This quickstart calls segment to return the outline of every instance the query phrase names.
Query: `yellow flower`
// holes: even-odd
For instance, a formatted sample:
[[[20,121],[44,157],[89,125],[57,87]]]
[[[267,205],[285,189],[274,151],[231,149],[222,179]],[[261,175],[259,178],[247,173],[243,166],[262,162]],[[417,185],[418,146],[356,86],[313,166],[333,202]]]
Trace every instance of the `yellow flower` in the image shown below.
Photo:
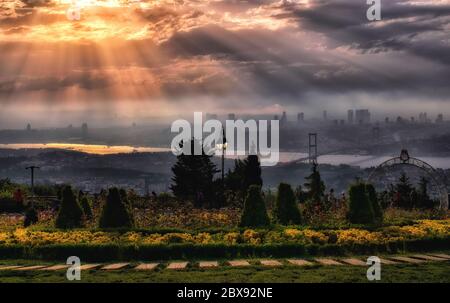
[[[251,244],[260,244],[261,242],[261,238],[258,232],[255,231],[251,229],[248,229],[244,231],[243,236],[244,241]]]
[[[230,244],[228,245],[233,245],[238,243],[240,234],[236,232],[232,232],[225,234],[223,238],[225,243]]]

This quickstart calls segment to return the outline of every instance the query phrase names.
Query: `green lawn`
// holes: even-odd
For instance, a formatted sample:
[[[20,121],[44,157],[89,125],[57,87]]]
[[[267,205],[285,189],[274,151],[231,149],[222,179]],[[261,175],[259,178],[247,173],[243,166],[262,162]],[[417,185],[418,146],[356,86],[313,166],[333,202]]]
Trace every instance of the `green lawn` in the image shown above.
[[[350,266],[322,266],[300,267],[289,265],[278,268],[270,268],[253,265],[247,268],[240,268],[222,267],[215,269],[205,269],[191,268],[181,271],[177,271],[158,268],[154,271],[141,272],[130,269],[110,272],[98,271],[82,272],[82,282],[205,282],[303,282],[368,282],[366,278],[366,267]],[[415,265],[389,265],[382,266],[381,277],[381,282],[450,282],[450,262],[430,262],[425,264]],[[65,277],[65,271],[53,272],[36,271],[32,272],[0,271],[0,282],[68,282]],[[0,261],[0,264],[49,264],[47,263],[15,260],[13,261]]]

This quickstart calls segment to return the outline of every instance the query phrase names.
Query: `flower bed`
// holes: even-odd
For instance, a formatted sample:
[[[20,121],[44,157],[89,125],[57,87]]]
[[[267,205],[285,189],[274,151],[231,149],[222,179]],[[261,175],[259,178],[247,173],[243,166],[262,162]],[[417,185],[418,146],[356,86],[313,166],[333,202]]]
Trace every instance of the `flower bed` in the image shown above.
[[[419,220],[413,225],[384,227],[374,231],[353,228],[342,230],[325,230],[319,231],[308,229],[289,228],[270,230],[249,230],[228,232],[220,231],[212,233],[204,232],[193,233],[181,232],[153,233],[134,231],[125,232],[113,231],[78,230],[58,231],[43,231],[21,228],[10,231],[0,232],[0,245],[18,245],[32,247],[45,245],[64,244],[72,244],[97,245],[101,244],[132,245],[136,246],[145,245],[186,244],[218,244],[231,245],[246,244],[255,245],[278,244],[295,244],[308,245],[312,244],[321,245],[334,244],[343,246],[356,245],[383,245],[390,242],[435,238],[450,237],[450,219],[445,220]]]

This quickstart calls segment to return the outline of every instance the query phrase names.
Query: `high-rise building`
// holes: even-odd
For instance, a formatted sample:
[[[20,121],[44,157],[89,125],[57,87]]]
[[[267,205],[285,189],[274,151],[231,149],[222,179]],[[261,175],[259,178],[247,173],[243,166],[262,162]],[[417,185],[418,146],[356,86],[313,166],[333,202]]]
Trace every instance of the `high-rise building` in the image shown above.
[[[351,109],[347,111],[347,118],[348,124],[353,124],[354,120],[354,111]]]
[[[81,127],[82,137],[85,138],[88,136],[88,125],[85,121],[85,123],[83,123]]]
[[[287,122],[287,116],[285,111],[283,111],[282,116],[280,120],[280,126],[286,126]]]
[[[228,120],[234,120],[232,121],[236,120],[236,115],[233,113],[229,113],[228,116]]]
[[[323,119],[326,120],[327,120],[327,112],[325,109],[323,112]]]
[[[368,109],[358,109],[360,110],[355,110],[355,121],[359,124],[366,124],[370,123],[370,113]]]
[[[302,123],[304,120],[304,114],[305,113],[301,112],[297,114],[297,121],[298,123]]]
[[[442,113],[438,114],[438,115],[436,119],[436,123],[442,123],[444,119],[443,118],[443,114]]]

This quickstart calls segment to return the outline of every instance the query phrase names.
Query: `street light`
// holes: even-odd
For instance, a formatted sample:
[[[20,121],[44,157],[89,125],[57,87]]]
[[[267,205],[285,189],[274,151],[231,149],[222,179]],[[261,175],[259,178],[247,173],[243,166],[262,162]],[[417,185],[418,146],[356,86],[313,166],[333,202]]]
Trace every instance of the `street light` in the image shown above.
[[[28,170],[29,168],[31,172],[31,190],[33,197],[34,195],[34,170],[36,169],[40,169],[40,167],[36,166],[30,166],[25,168]]]

